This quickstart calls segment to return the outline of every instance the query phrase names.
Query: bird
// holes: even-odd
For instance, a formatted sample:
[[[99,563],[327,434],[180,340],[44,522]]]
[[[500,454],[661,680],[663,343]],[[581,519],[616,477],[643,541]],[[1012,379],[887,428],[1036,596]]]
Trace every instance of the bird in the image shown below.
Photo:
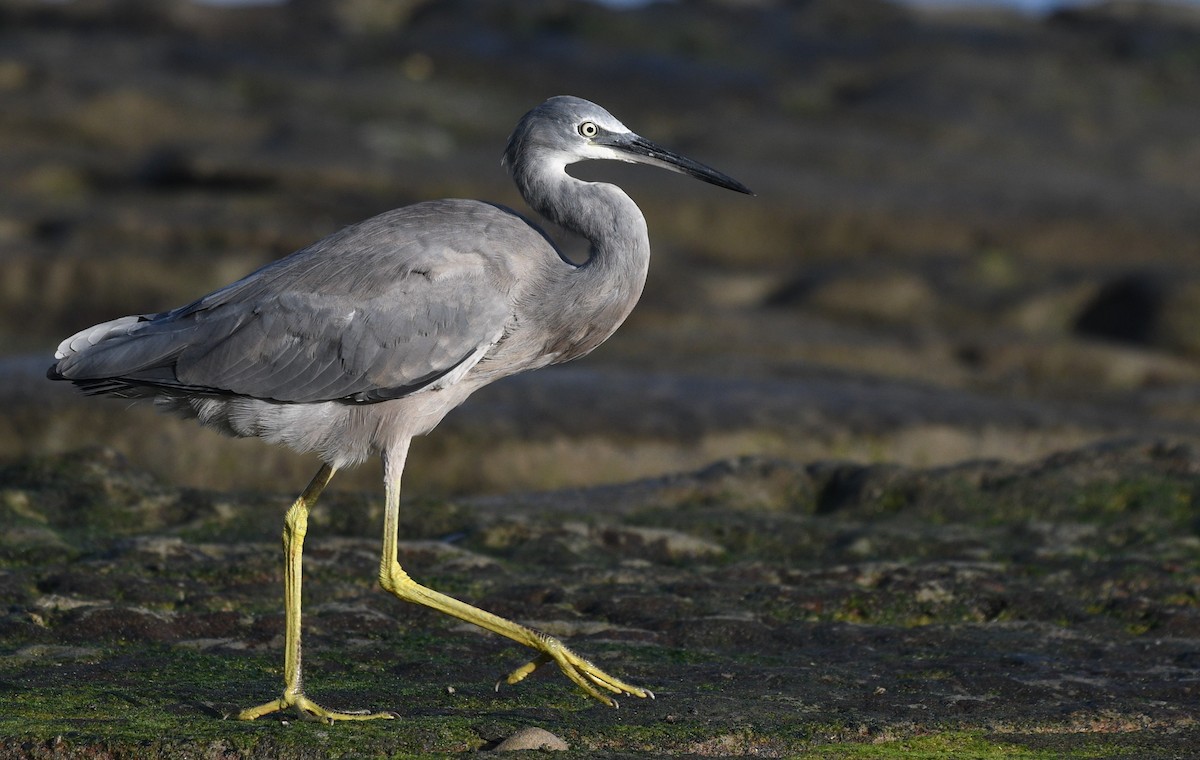
[[[285,514],[283,531],[285,627],[284,689],[280,697],[236,713],[244,721],[286,710],[327,722],[395,717],[394,712],[340,711],[321,706],[304,692],[301,670],[301,600],[303,545],[310,511],[335,473],[377,455],[383,461],[385,505],[379,585],[399,599],[437,610],[528,646],[537,656],[501,680],[513,685],[552,662],[586,694],[614,708],[619,695],[653,699],[653,692],[606,673],[552,636],[488,612],[413,581],[399,563],[398,530],[401,479],[412,438],[426,434],[476,390],[504,377],[583,357],[605,341],[627,317],[643,293],[651,252],[645,218],[633,200],[615,184],[580,180],[565,168],[583,160],[613,160],[662,167],[738,193],[754,194],[739,181],[639,136],[599,105],[574,96],[556,96],[526,112],[511,133],[502,160],[528,207],[590,244],[587,260],[574,264],[535,221],[501,204],[455,198],[425,201],[386,212],[347,227],[184,306],[157,313],[124,316],[82,330],[61,342],[46,376],[92,394],[151,400],[156,408],[236,437],[254,437],[320,456],[320,469]]]

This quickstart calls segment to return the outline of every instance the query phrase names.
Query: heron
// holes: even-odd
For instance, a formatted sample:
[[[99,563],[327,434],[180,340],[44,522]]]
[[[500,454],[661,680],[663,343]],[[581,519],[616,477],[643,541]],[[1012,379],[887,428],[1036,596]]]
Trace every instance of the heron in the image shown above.
[[[237,714],[246,721],[287,709],[327,722],[395,717],[392,712],[338,711],[321,706],[305,694],[301,671],[301,603],[303,546],[309,513],[336,472],[378,454],[383,461],[385,504],[378,584],[392,595],[466,621],[532,649],[536,656],[501,680],[512,685],[552,662],[587,695],[616,708],[616,696],[653,697],[653,692],[610,675],[550,635],[493,614],[413,581],[399,563],[398,530],[401,478],[412,438],[428,432],[476,390],[503,377],[583,357],[605,341],[627,317],[642,294],[651,250],[644,216],[630,197],[614,184],[580,180],[565,167],[584,160],[612,160],[646,164],[682,173],[729,190],[753,194],[735,179],[637,135],[599,105],[574,96],[550,97],[523,116],[510,136],[502,161],[529,207],[591,244],[587,260],[573,264],[538,225],[509,207],[477,200],[441,199],[402,207],[351,225],[182,307],[158,313],[125,316],[84,329],[59,344],[48,378],[69,381],[86,393],[153,401],[155,407],[236,437],[254,437],[320,456],[320,469],[285,514],[283,535],[285,623],[283,695]]]

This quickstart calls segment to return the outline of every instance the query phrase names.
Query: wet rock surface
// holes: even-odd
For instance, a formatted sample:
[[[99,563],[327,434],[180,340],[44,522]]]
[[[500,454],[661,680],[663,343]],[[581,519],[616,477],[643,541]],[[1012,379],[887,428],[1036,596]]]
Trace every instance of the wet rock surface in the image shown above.
[[[429,611],[404,605],[375,588],[377,498],[334,493],[314,513],[306,554],[306,663],[310,693],[332,706],[394,710],[401,718],[386,725],[318,727],[270,718],[251,725],[217,720],[277,689],[282,624],[279,546],[271,540],[288,498],[180,490],[155,482],[108,450],[16,462],[0,471],[4,513],[0,581],[9,604],[0,622],[5,755],[35,758],[55,736],[69,751],[136,746],[165,757],[223,736],[229,756],[316,755],[368,756],[396,750],[449,752],[493,748],[525,726],[549,731],[576,752],[780,756],[849,744],[932,747],[935,740],[1000,755],[1045,750],[1058,756],[1183,757],[1199,738],[1200,624],[1199,452],[1189,446],[1129,441],[1067,452],[1027,465],[980,462],[931,469],[749,458],[719,463],[701,471],[604,488],[413,504],[404,509],[402,563],[419,580],[560,636],[607,668],[654,689],[656,701],[624,699],[619,712],[592,705],[556,673],[540,672],[520,685],[493,690],[494,679],[526,660],[520,648]]]

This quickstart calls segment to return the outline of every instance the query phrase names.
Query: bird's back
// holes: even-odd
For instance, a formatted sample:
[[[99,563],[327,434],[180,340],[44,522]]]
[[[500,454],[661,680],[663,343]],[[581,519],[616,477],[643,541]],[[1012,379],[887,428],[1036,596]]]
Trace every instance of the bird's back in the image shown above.
[[[186,306],[158,314],[124,318],[85,330],[63,342],[49,376],[72,381],[94,391],[136,396],[163,393],[231,394],[284,402],[348,401],[361,403],[397,397],[433,385],[501,339],[524,292],[554,269],[570,267],[535,226],[508,209],[475,201],[447,200],[417,204],[385,213],[346,228]]]

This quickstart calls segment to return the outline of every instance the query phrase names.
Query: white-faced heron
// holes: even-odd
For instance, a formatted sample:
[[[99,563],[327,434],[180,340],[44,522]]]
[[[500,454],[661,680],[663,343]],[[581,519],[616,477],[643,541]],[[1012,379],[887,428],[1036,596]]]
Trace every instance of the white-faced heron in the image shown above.
[[[569,262],[541,229],[511,209],[475,200],[437,200],[390,211],[344,229],[185,306],[167,312],[122,317],[84,330],[60,343],[49,378],[70,381],[88,393],[153,399],[156,406],[237,437],[253,436],[319,455],[325,463],[286,514],[284,534],[286,623],[285,688],[282,696],[238,715],[249,720],[290,706],[325,720],[391,717],[391,713],[337,712],[321,707],[303,693],[301,676],[301,563],[308,513],[336,471],[378,453],[384,462],[386,501],[379,583],[388,592],[503,635],[539,653],[505,679],[514,684],[551,661],[588,694],[615,707],[611,694],[653,697],[651,691],[612,677],[553,638],[413,582],[397,561],[397,536],[401,476],[412,437],[427,433],[475,390],[502,377],[584,356],[609,337],[628,315],[643,291],[650,255],[646,223],[636,204],[615,185],[574,179],[564,167],[583,160],[604,159],[652,164],[743,193],[751,192],[736,180],[639,137],[601,107],[576,97],[554,97],[525,114],[510,137],[503,159],[526,202],[543,216],[590,241],[590,256],[581,266]]]

